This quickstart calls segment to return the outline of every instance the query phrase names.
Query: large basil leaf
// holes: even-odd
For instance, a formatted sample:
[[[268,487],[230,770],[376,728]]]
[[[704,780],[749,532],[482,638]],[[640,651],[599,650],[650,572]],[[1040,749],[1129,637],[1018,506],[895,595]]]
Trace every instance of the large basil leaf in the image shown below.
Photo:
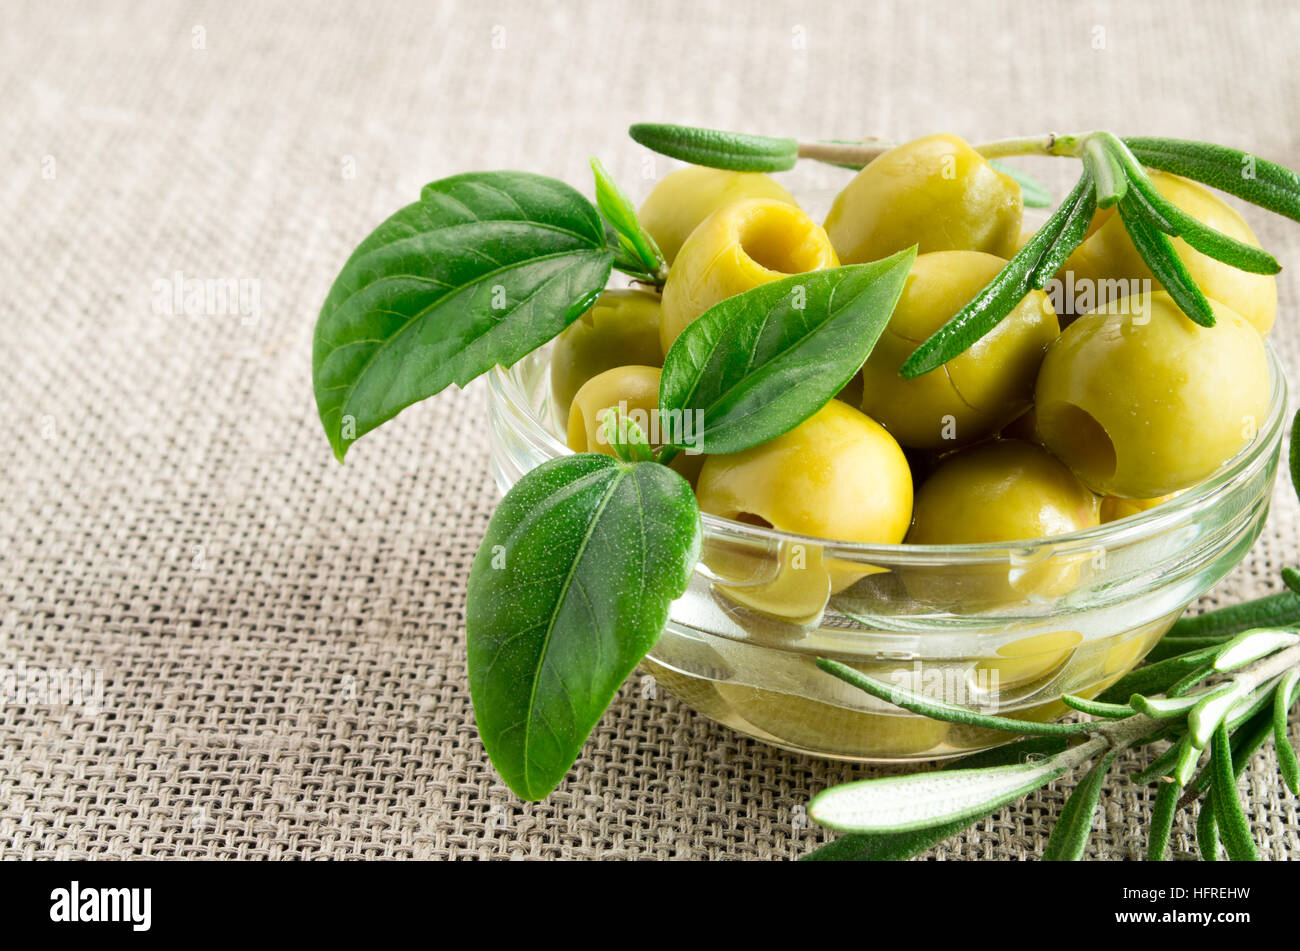
[[[698,557],[702,528],[691,487],[671,469],[654,462],[628,464],[600,454],[581,454],[552,460],[526,474],[506,496],[493,517],[472,568],[468,585],[467,635],[470,690],[481,739],[503,781],[523,799],[542,799],[561,781],[619,687],[658,638],[666,622],[670,603],[684,591]]]
[[[400,410],[453,384],[462,385],[496,365],[510,365],[555,336],[589,307],[609,278],[612,259],[598,212],[581,194],[560,181],[528,173],[507,171],[461,174],[425,185],[420,200],[396,212],[359,245],[340,272],[321,310],[315,330],[313,357],[314,388],[320,417],[337,457],[342,460],[352,441],[396,415]]]
[[[667,353],[660,381],[661,411],[671,420],[676,412],[703,412],[692,448],[681,435],[673,444],[710,453],[735,453],[790,431],[827,403],[862,366],[889,321],[915,256],[915,247],[880,261],[801,274],[759,286],[716,304],[686,327]]]

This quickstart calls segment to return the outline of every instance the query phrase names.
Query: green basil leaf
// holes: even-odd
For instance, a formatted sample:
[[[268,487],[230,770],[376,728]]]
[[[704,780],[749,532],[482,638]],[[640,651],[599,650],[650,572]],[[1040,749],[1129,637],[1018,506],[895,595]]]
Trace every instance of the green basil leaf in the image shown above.
[[[1193,179],[1295,220],[1300,220],[1300,176],[1294,171],[1236,149],[1197,141],[1156,137],[1125,137],[1123,141],[1143,165]]]
[[[629,127],[629,135],[638,143],[659,153],[693,164],[735,171],[764,172],[782,171],[793,168],[799,154],[796,140],[788,138],[775,138],[662,123],[638,123]]]
[[[652,236],[642,227],[630,200],[608,173],[599,159],[592,157],[590,163],[594,174],[598,210],[615,232],[619,250],[634,261],[633,276],[649,276],[654,283],[662,284],[667,273],[668,265]],[[615,266],[620,263],[616,255]]]
[[[505,497],[493,517],[469,575],[466,623],[470,690],[479,731],[488,754],[505,783],[523,799],[540,800],[560,783],[619,687],[658,638],[666,622],[670,603],[684,591],[699,554],[702,530],[699,512],[689,484],[673,471],[656,463],[627,464],[600,454],[579,454],[552,460],[527,473]]]
[[[686,327],[666,355],[660,383],[661,414],[702,413],[693,446],[673,444],[710,453],[734,453],[779,436],[806,420],[834,397],[862,366],[889,320],[915,256],[914,248],[876,262],[811,272],[764,284],[716,304]]]
[[[1051,193],[1038,179],[999,160],[990,159],[989,164],[1002,173],[1016,181],[1021,187],[1023,204],[1027,207],[1035,208],[1050,207],[1052,203]]]
[[[1109,754],[1091,768],[1077,787],[1070,794],[1045,847],[1042,857],[1044,861],[1076,861],[1082,858],[1091,835],[1096,811],[1106,775],[1118,754],[1117,750]]]
[[[551,339],[588,308],[608,280],[612,259],[598,212],[582,195],[561,181],[522,172],[482,172],[454,176],[425,185],[420,200],[396,212],[357,247],[339,274],[321,310],[315,329],[313,356],[314,388],[321,422],[340,462],[354,441],[410,405],[454,384],[463,385],[496,365],[509,365]]]

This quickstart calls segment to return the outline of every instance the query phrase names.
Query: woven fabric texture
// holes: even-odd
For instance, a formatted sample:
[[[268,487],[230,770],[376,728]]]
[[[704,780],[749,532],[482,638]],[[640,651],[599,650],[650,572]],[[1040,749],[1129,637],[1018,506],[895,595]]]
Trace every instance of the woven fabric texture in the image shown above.
[[[480,384],[426,401],[361,441],[343,468],[334,462],[315,414],[310,382],[311,327],[330,282],[354,244],[430,179],[477,168],[522,168],[563,178],[590,193],[588,156],[598,154],[638,200],[674,163],[652,157],[624,135],[630,121],[665,120],[804,137],[911,136],[947,129],[975,139],[1095,127],[1223,141],[1300,168],[1300,76],[1288,38],[1300,34],[1300,6],[1284,3],[918,3],[762,5],[693,0],[632,3],[274,4],[10,1],[0,31],[0,281],[8,370],[0,376],[9,443],[0,468],[0,670],[98,670],[103,696],[88,705],[9,701],[0,708],[0,854],[7,858],[796,858],[829,836],[806,821],[805,803],[824,786],[882,771],[789,755],[711,724],[668,697],[625,687],[562,787],[543,804],[520,804],[496,778],[478,742],[465,682],[464,579],[497,497],[488,475],[485,394]],[[1059,783],[934,850],[937,859],[1023,858],[1040,850],[1070,783]],[[1296,563],[1297,505],[1283,475],[1267,535],[1206,605],[1276,591],[1280,566]],[[1300,858],[1300,816],[1264,757],[1247,774],[1256,837],[1271,858]],[[1249,219],[1284,264],[1277,344],[1293,372],[1299,367],[1300,227],[1255,209]],[[1118,782],[1106,793],[1091,856],[1135,857],[1151,790]],[[848,173],[812,166],[787,176],[792,190],[822,204]],[[235,294],[185,306],[186,280],[234,282]],[[1025,166],[1063,192],[1070,163],[1041,159]],[[1192,852],[1191,827],[1180,820],[1173,847]]]

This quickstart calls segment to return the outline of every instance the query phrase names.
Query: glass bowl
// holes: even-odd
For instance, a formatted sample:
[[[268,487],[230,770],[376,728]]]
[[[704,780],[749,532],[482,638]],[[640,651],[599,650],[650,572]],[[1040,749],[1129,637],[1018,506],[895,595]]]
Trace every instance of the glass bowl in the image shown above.
[[[936,759],[1004,743],[1004,733],[939,723],[876,700],[815,667],[817,656],[837,659],[875,677],[985,712],[1045,721],[1067,713],[1062,694],[1096,695],[1138,663],[1186,608],[1237,565],[1258,537],[1267,515],[1285,421],[1285,372],[1269,346],[1271,396],[1268,414],[1252,443],[1211,478],[1156,508],[1088,530],[1024,543],[938,546],[856,544],[806,537],[705,515],[702,559],[685,594],[673,604],[668,627],[642,664],[658,683],[696,711],[752,737],[804,754],[861,761]],[[543,348],[509,369],[489,373],[492,475],[503,492],[539,463],[569,452],[561,438],[549,394],[549,348]]]

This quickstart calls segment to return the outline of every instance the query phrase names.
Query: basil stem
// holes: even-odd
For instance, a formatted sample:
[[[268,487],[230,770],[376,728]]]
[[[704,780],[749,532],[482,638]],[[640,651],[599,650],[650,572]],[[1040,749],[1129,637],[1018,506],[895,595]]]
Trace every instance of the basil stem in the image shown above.
[[[1095,187],[1091,175],[1086,170],[1073,190],[1046,223],[983,290],[912,353],[900,368],[899,373],[904,379],[911,379],[935,369],[964,352],[989,332],[1018,305],[1031,290],[1041,289],[1083,240],[1096,207]]]
[[[597,157],[591,157],[590,162],[595,182],[598,210],[614,232],[615,266],[634,277],[648,278],[650,282],[661,286],[666,278],[668,265],[652,236],[641,226],[632,203],[608,173]]]

